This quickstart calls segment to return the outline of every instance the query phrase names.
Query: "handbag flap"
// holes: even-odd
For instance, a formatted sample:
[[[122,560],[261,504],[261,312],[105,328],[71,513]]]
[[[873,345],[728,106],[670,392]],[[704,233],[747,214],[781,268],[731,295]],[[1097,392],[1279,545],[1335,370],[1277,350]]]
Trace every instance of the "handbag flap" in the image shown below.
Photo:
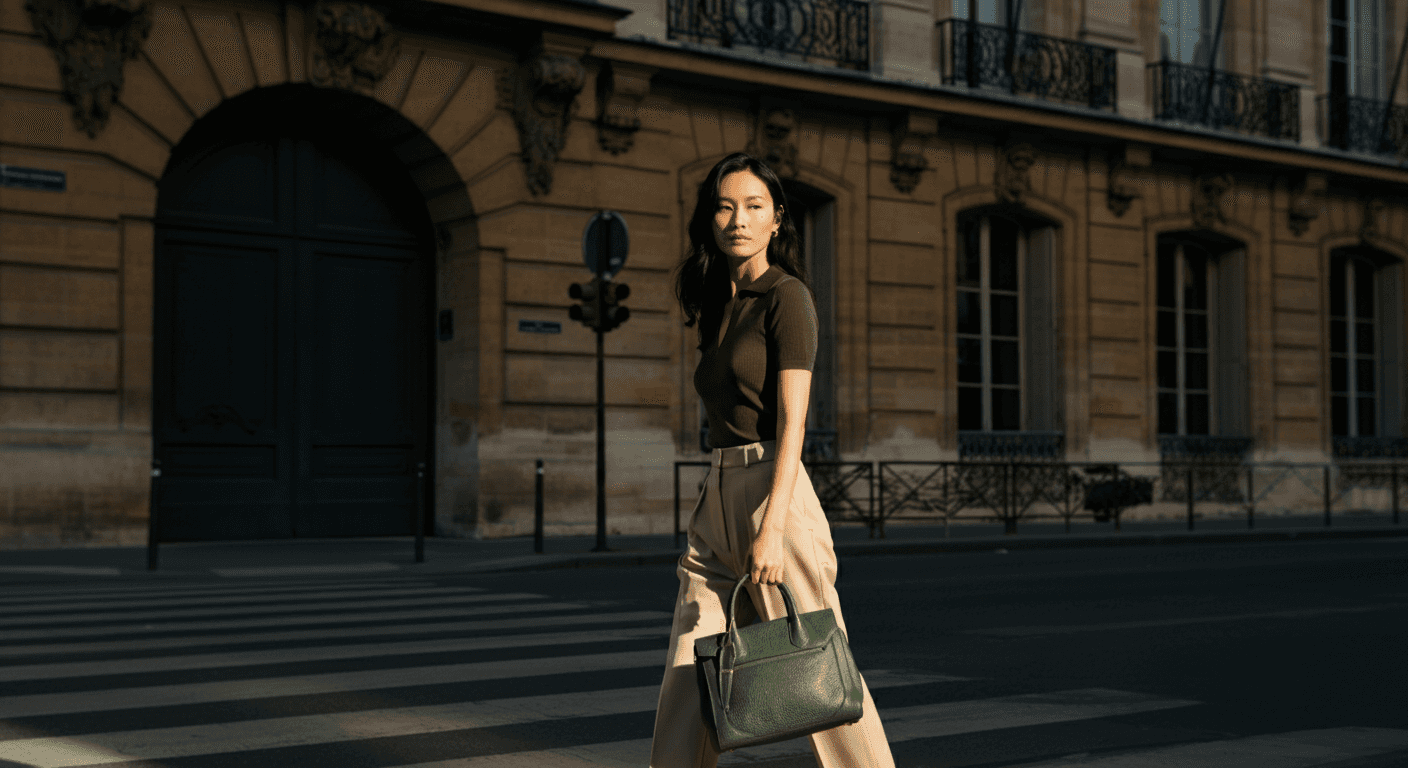
[[[739,628],[744,653],[735,657],[735,665],[803,650],[792,644],[787,617],[780,618]],[[834,632],[838,631],[833,611],[827,608],[798,615],[808,633],[809,642],[804,648],[818,648],[826,645]],[[699,638],[695,642],[695,658],[717,657],[726,632]]]

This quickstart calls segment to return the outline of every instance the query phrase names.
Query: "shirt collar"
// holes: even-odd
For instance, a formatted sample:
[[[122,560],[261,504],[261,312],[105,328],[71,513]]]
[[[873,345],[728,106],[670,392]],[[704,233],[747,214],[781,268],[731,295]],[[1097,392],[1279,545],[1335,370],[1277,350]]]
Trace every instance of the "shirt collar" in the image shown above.
[[[764,294],[768,291],[786,274],[781,268],[773,263],[760,277],[752,282],[745,288],[740,289],[740,292],[747,292],[760,295]]]

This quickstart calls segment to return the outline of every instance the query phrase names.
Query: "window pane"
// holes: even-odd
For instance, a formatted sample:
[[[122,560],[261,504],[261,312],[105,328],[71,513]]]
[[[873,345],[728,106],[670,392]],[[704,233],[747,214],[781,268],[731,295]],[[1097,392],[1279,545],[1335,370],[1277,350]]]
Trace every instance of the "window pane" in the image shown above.
[[[1348,51],[1348,38],[1347,31],[1343,26],[1337,25],[1331,26],[1330,56],[1343,57],[1347,55]]]
[[[1171,311],[1159,310],[1157,321],[1157,345],[1164,347],[1176,347],[1177,343],[1176,336],[1176,313]]]
[[[1208,389],[1208,376],[1207,357],[1206,353],[1187,353],[1184,358],[1185,368],[1185,386],[1189,389]]]
[[[958,381],[972,383],[982,383],[982,344],[980,339],[959,338],[957,342],[958,356]]]
[[[1346,284],[1344,272],[1346,260],[1342,257],[1335,257],[1331,259],[1330,280],[1330,316],[1342,316],[1346,315],[1345,306],[1345,288]]]
[[[1344,21],[1348,19],[1347,0],[1331,0],[1330,7],[1331,19],[1337,21]]]
[[[1375,366],[1373,359],[1360,359],[1356,361],[1356,388],[1360,393],[1368,392],[1373,393],[1376,389],[1374,376]]]
[[[993,413],[992,414],[992,429],[997,430],[1020,430],[1020,399],[1018,389],[993,388],[991,392]]]
[[[1374,347],[1374,328],[1372,323],[1358,322],[1356,326],[1357,333],[1356,350],[1359,354],[1373,354],[1375,350]]]
[[[1158,433],[1163,434],[1178,434],[1177,394],[1168,392],[1158,393]]]
[[[959,334],[981,334],[981,317],[980,294],[968,291],[959,291],[957,299],[957,329]]]
[[[1332,320],[1330,324],[1330,344],[1332,353],[1344,353],[1347,351],[1346,336],[1346,322],[1342,320]]]
[[[983,429],[982,420],[982,402],[981,389],[974,387],[958,387],[958,429],[963,430],[979,430]]]
[[[1203,310],[1207,308],[1207,301],[1206,260],[1191,249],[1185,247],[1184,284],[1184,309]]]
[[[1346,392],[1348,388],[1348,371],[1347,360],[1342,357],[1331,357],[1332,388],[1332,392]]]
[[[1348,416],[1348,402],[1346,397],[1342,396],[1334,396],[1332,399],[1332,434],[1336,435],[1345,436],[1349,435],[1348,425],[1349,421]]]
[[[1158,351],[1157,356],[1157,374],[1158,386],[1162,388],[1177,389],[1177,351]]]
[[[1020,383],[1020,374],[1018,348],[1018,343],[1014,341],[992,340],[991,344],[992,356],[992,384],[1001,384],[1016,385]]]
[[[971,218],[964,221],[960,246],[961,251],[958,261],[958,282],[960,286],[976,288],[980,286],[980,228],[981,220],[977,218]]]
[[[999,290],[1018,290],[1017,269],[1017,242],[1018,230],[1012,223],[1001,219],[993,219],[990,231],[990,287]]]
[[[1173,245],[1165,243],[1160,245],[1159,249],[1157,269],[1157,303],[1159,307],[1176,308],[1175,283],[1175,250]]]
[[[1185,348],[1206,349],[1208,345],[1207,315],[1200,313],[1185,313]]]
[[[1204,435],[1209,433],[1209,396],[1201,394],[1197,395],[1190,394],[1186,396],[1185,402],[1186,412],[1186,422],[1187,428],[1185,434],[1194,435]]]
[[[1357,406],[1358,436],[1375,436],[1376,430],[1375,399],[1367,397],[1358,397]]]
[[[1371,267],[1363,263],[1355,263],[1354,267],[1355,279],[1355,300],[1356,316],[1365,319],[1372,319],[1374,315],[1374,290],[1373,271]]]
[[[992,335],[1018,337],[1018,304],[1017,297],[1013,295],[993,294],[991,298],[991,311]]]

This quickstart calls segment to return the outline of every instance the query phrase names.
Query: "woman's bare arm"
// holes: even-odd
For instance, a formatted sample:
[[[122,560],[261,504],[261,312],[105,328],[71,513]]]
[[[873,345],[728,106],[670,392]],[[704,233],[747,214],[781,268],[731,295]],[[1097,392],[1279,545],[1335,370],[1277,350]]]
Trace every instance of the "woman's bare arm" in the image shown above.
[[[753,561],[750,570],[754,583],[779,583],[782,579],[783,543],[793,491],[800,465],[810,390],[811,372],[804,369],[786,369],[779,371],[777,440],[771,488],[767,504],[753,548]]]

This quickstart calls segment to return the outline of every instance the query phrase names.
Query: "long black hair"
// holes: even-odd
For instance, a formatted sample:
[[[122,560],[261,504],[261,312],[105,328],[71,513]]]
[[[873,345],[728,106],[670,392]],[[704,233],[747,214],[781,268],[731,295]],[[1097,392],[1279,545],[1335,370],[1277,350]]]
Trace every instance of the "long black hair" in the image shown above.
[[[703,348],[721,323],[722,308],[731,296],[728,257],[718,249],[714,236],[713,225],[722,180],[729,174],[741,171],[751,172],[766,185],[780,220],[777,232],[770,240],[766,255],[767,261],[807,284],[800,240],[779,178],[764,162],[745,153],[739,152],[728,155],[714,166],[699,187],[696,205],[688,227],[689,246],[676,270],[675,292],[684,313],[686,327],[693,327],[698,320],[699,347]]]

